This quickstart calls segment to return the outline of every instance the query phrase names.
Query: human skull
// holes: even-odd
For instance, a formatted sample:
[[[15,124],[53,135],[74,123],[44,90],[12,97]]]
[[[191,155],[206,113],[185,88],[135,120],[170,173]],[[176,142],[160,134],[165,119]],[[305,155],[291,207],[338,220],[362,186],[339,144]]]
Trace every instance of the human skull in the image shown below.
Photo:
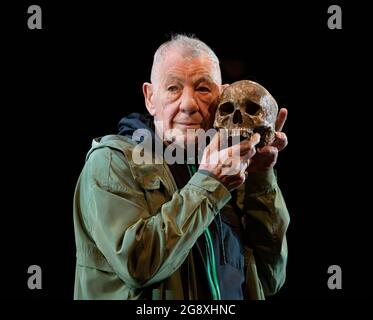
[[[247,80],[242,80],[233,83],[224,89],[220,97],[218,106],[216,111],[214,125],[215,129],[228,129],[228,136],[239,136],[243,139],[250,138],[254,133],[258,133],[262,136],[258,145],[260,147],[268,144],[273,141],[275,132],[275,121],[277,116],[278,108],[276,101],[268,91],[262,86],[255,82]]]

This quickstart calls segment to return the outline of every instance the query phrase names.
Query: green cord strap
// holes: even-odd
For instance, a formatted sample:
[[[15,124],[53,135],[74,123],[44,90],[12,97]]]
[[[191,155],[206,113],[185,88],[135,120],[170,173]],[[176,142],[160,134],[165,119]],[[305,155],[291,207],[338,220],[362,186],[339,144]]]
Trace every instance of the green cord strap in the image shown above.
[[[211,272],[210,260],[209,255],[209,251],[206,245],[206,253],[207,259],[206,264],[207,274],[211,290],[213,300],[218,300],[218,295],[214,284],[214,280],[212,279]]]
[[[214,250],[212,241],[211,234],[208,228],[204,231],[206,238],[207,241],[206,242],[209,253],[210,253],[211,265],[213,280],[214,287],[216,291],[216,298],[213,299],[216,300],[221,300],[221,298],[219,284],[216,270],[216,266]]]
[[[206,265],[208,278],[212,292],[213,300],[221,300],[220,290],[219,285],[216,269],[216,266],[214,250],[212,241],[211,234],[208,228],[204,231],[204,232],[206,240],[206,251],[207,261]],[[195,174],[197,171],[197,167],[192,164],[188,167],[190,167],[191,175]]]
[[[192,164],[190,166],[192,174],[195,174],[197,171],[196,165]]]

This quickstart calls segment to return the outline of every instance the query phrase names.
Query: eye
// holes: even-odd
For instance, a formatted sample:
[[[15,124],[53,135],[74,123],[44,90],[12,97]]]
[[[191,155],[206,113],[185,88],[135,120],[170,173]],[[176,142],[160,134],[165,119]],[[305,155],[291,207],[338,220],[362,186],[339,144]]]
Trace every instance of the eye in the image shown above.
[[[167,91],[171,92],[172,93],[177,91],[178,89],[178,87],[174,85],[173,86],[169,86],[167,87]]]
[[[227,103],[222,104],[220,107],[219,111],[221,116],[225,116],[230,114],[234,112],[235,109],[233,104],[229,102],[225,102]]]
[[[198,91],[207,93],[212,91],[210,89],[210,88],[205,86],[201,86],[197,88]]]
[[[251,101],[246,101],[245,106],[245,112],[250,115],[254,115],[260,110],[260,106],[257,104]]]

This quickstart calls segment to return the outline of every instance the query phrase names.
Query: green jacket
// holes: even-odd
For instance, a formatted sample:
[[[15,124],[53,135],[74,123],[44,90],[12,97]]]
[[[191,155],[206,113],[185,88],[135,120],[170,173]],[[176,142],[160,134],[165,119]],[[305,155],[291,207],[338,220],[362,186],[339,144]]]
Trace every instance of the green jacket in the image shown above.
[[[126,137],[120,136],[108,136],[94,140],[76,187],[74,199],[74,224],[76,244],[76,270],[74,299],[184,299],[179,268],[186,258],[193,271],[193,262],[189,254],[190,250],[198,238],[213,220],[215,216],[230,200],[231,194],[218,180],[199,172],[195,173],[184,188],[178,190],[167,164],[135,164],[132,159],[132,150],[136,143]],[[285,281],[285,271],[287,256],[287,245],[285,235],[289,221],[288,212],[273,171],[249,174],[244,186],[238,190],[237,204],[245,213],[242,220],[247,240],[245,244],[246,288],[245,295],[250,299],[261,299],[278,291]],[[187,298],[198,299],[198,295],[193,295]],[[193,278],[189,283],[193,287]]]

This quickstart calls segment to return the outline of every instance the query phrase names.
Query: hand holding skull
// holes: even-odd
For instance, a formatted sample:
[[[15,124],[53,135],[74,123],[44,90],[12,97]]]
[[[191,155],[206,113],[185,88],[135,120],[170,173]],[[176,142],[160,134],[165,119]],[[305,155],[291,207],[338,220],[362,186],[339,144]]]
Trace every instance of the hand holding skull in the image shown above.
[[[223,183],[228,190],[232,190],[240,186],[245,180],[245,172],[247,169],[250,159],[254,156],[256,151],[255,146],[260,142],[260,136],[257,134],[252,135],[250,139],[246,139],[239,143],[226,148],[221,145],[225,145],[228,139],[226,135],[227,131],[221,130],[215,134],[210,144],[205,149],[203,153],[202,160],[200,164],[199,169],[207,170]]]
[[[224,89],[220,98],[215,117],[214,127],[218,129],[224,129],[232,136],[239,136],[243,139],[250,138],[254,133],[259,133],[261,137],[257,149],[256,155],[250,160],[250,164],[247,171],[251,172],[267,170],[273,167],[277,161],[278,151],[281,151],[287,144],[287,136],[281,131],[287,116],[287,109],[281,109],[277,117],[278,107],[276,101],[268,91],[262,86],[255,82],[247,80],[243,80],[235,82]]]
[[[287,110],[283,107],[279,112],[276,122],[275,129],[275,135],[274,140],[270,144],[260,148],[257,148],[257,152],[250,162],[247,172],[251,172],[264,171],[273,168],[276,163],[279,151],[283,150],[288,144],[287,137],[285,133],[281,132],[283,126],[286,120],[287,114]]]

